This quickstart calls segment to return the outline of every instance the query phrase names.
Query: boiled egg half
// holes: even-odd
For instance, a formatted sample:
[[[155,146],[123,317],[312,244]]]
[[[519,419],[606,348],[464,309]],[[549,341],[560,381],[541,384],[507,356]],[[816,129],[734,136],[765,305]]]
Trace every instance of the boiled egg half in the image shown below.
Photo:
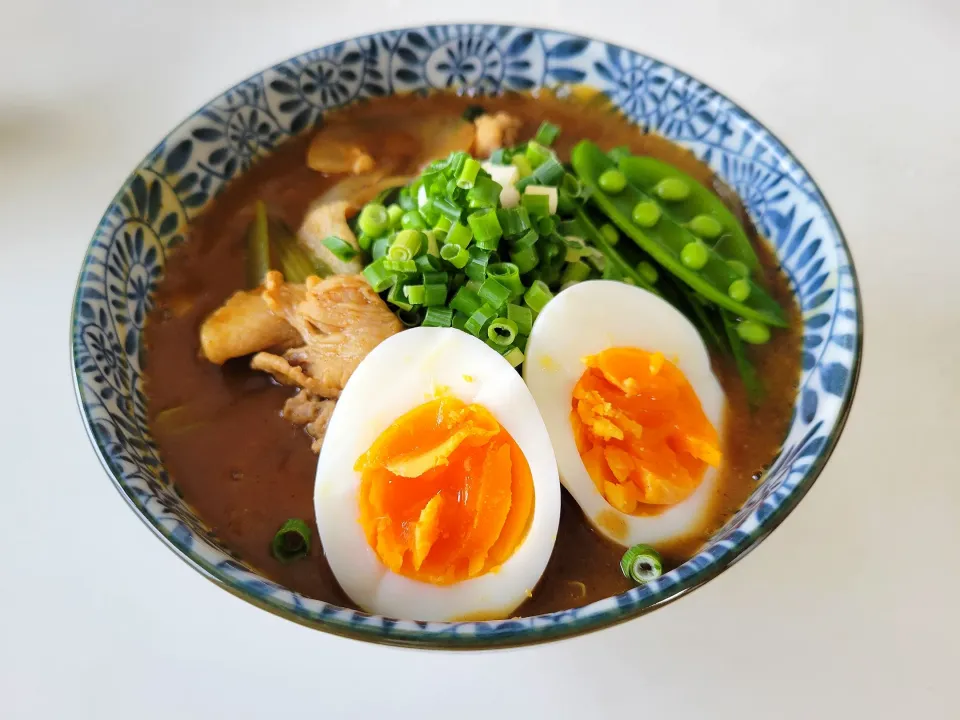
[[[668,542],[694,531],[706,513],[722,458],[720,434],[725,404],[724,394],[711,369],[708,352],[696,329],[679,311],[655,294],[621,282],[598,280],[575,284],[555,296],[535,319],[528,344],[523,375],[546,423],[552,441],[562,481],[594,527],[606,537],[625,546]]]
[[[545,569],[555,544],[560,512],[560,485],[549,435],[535,403],[519,375],[501,355],[476,338],[453,328],[414,328],[388,338],[362,361],[345,387],[331,418],[318,462],[315,489],[315,514],[324,552],[341,587],[364,611],[405,619],[440,620],[500,618],[509,616],[530,594]]]

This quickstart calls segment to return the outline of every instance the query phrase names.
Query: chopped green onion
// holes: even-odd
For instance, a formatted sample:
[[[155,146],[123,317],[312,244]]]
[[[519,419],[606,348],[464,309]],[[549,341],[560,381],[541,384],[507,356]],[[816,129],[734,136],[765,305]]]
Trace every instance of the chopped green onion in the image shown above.
[[[311,548],[311,530],[307,523],[298,518],[291,518],[284,522],[276,533],[271,544],[272,553],[276,559],[283,563],[287,563],[307,556]]]
[[[349,262],[358,254],[358,250],[342,239],[336,236],[329,236],[321,242],[325,247],[330,250],[335,257],[344,262]]]
[[[403,291],[409,303],[413,305],[424,305],[425,289],[423,285],[404,285]]]
[[[518,331],[517,323],[507,318],[498,318],[491,321],[487,329],[487,337],[492,342],[502,346],[510,346],[517,335]]]
[[[468,332],[466,329],[466,324],[470,317],[460,312],[455,312],[452,323],[452,327],[453,327],[464,332]]]
[[[425,284],[425,292],[424,305],[428,307],[437,306],[441,306],[446,303],[447,295],[447,285],[445,281],[442,283],[429,283]]]
[[[516,182],[517,189],[522,191],[530,185],[556,186],[559,185],[563,178],[565,173],[563,166],[556,158],[551,156],[534,170],[533,174]]]
[[[470,258],[468,251],[463,247],[456,244],[445,244],[440,250],[440,257],[458,269],[464,268]]]
[[[524,187],[524,198],[528,195],[537,195],[546,196],[548,201],[548,210],[551,215],[557,212],[558,196],[558,192],[556,188],[537,184],[532,184]]]
[[[525,358],[523,351],[514,346],[507,349],[503,356],[514,368],[518,367],[523,362]]]
[[[499,223],[496,211],[488,208],[474,212],[468,218],[468,223],[473,232],[476,243],[480,248],[492,250],[496,248],[502,233],[502,229]]]
[[[418,269],[415,261],[411,260],[392,261],[388,257],[384,259],[384,267],[389,271],[396,273],[415,273]]]
[[[533,172],[533,168],[525,155],[517,154],[512,157],[511,162],[512,165],[517,168],[520,178],[529,177]]]
[[[510,289],[492,277],[488,277],[482,283],[479,289],[478,294],[481,300],[486,304],[498,310],[504,306],[510,298],[512,294]]]
[[[417,257],[415,260],[416,271],[423,273],[435,272],[442,270],[442,265],[436,256],[425,254]]]
[[[489,305],[485,304],[472,313],[465,324],[464,330],[477,337],[479,337],[481,333],[485,331],[487,325],[497,314],[497,310]]]
[[[410,229],[406,229],[401,231],[397,234],[388,251],[387,256],[390,261],[397,262],[411,260],[419,253],[423,239],[423,235],[418,230]]]
[[[427,240],[426,247],[426,254],[435,258],[439,258],[439,245],[435,231],[431,230],[428,230],[423,232]]]
[[[528,211],[523,207],[514,207],[516,208],[503,209],[496,211],[498,222],[502,230],[503,236],[509,239],[519,237],[531,229],[530,217]]]
[[[631,547],[623,555],[620,563],[621,569],[625,577],[641,585],[654,580],[662,574],[662,561],[658,552],[648,545],[639,544]]]
[[[535,248],[531,246],[516,250],[510,253],[511,262],[517,267],[520,274],[525,274],[533,270],[539,263],[539,256]]]
[[[525,156],[531,167],[535,169],[553,157],[552,151],[535,141],[530,141],[527,145],[525,152]]]
[[[413,309],[413,303],[409,302],[405,293],[406,285],[406,280],[398,277],[397,281],[389,291],[386,299],[388,303],[392,304],[401,309],[409,310]]]
[[[483,303],[479,295],[466,287],[461,287],[451,300],[449,304],[452,309],[468,316],[473,314]]]
[[[398,203],[403,211],[415,210],[417,206],[415,196],[413,192],[413,185],[409,188],[405,188],[400,191],[398,198]]]
[[[436,232],[448,232],[456,220],[452,221],[446,216],[442,216],[435,225],[433,229]]]
[[[507,305],[507,318],[514,322],[517,326],[518,333],[525,336],[530,334],[533,323],[533,312],[527,307],[511,303]]]
[[[589,277],[591,271],[589,266],[582,262],[568,262],[561,277],[561,283],[566,284],[566,283],[579,282],[585,280]]]
[[[408,229],[421,230],[427,228],[427,224],[423,216],[419,211],[414,209],[406,212],[402,215],[400,224],[403,229]]]
[[[499,204],[501,191],[504,189],[500,184],[488,177],[484,176],[478,178],[474,186],[467,194],[467,201],[470,208],[495,208]]]
[[[534,137],[534,141],[545,146],[551,146],[560,134],[560,128],[556,125],[545,120],[540,126]]]
[[[450,327],[453,321],[454,313],[451,309],[444,307],[428,307],[422,323],[422,327]]]
[[[374,261],[386,256],[390,245],[390,239],[386,237],[376,239],[372,244],[370,252],[371,252],[371,256]]]
[[[382,204],[376,203],[368,203],[359,214],[357,223],[359,228],[362,232],[374,237],[378,237],[386,232],[389,228],[390,223],[389,216],[386,209]]]
[[[494,279],[509,290],[511,298],[521,296],[525,289],[519,277],[520,273],[518,266],[513,263],[504,262],[488,265],[487,272],[488,279]]]
[[[469,226],[461,223],[457,221],[449,230],[445,239],[446,244],[453,244],[465,248],[469,245],[473,238],[473,233]]]
[[[476,255],[471,253],[471,257],[464,269],[467,277],[476,282],[481,283],[486,277],[486,272],[490,255],[486,252],[479,252]]]
[[[477,176],[481,168],[480,162],[469,156],[464,162],[462,167],[457,177],[457,186],[463,189],[470,189],[474,187]]]
[[[551,216],[539,218],[537,221],[537,230],[540,235],[547,236],[556,231],[556,223],[552,215]]]
[[[382,257],[375,260],[363,270],[363,274],[368,283],[375,292],[379,293],[391,287],[396,281],[396,274],[390,271],[385,268],[385,261]]]
[[[392,204],[386,208],[387,211],[388,221],[390,228],[395,229],[400,227],[401,220],[404,213],[403,208],[397,204]]]
[[[538,218],[542,218],[550,215],[550,201],[548,195],[525,192],[521,198],[522,207],[528,211],[529,215]]]
[[[367,234],[362,232],[357,235],[357,243],[361,251],[365,252],[369,252],[374,241],[374,238]]]
[[[541,312],[547,303],[553,298],[553,294],[550,290],[546,283],[541,280],[535,280],[527,290],[524,295],[524,302],[532,311],[537,313]]]
[[[447,219],[451,223],[459,221],[462,212],[461,208],[449,200],[444,198],[438,198],[433,201],[433,207],[440,213],[442,217]]]
[[[414,327],[420,325],[422,318],[422,312],[420,308],[412,308],[409,310],[401,308],[397,313],[398,318],[405,327]]]
[[[266,205],[262,200],[258,200],[254,207],[254,218],[247,230],[247,254],[246,258],[247,282],[248,288],[254,288],[262,284],[267,273],[270,269],[270,253],[268,219]]]

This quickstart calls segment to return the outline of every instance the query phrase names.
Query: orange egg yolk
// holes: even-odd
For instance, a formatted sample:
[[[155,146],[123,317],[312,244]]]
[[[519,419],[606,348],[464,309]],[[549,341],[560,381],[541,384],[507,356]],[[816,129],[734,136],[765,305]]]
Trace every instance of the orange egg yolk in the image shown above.
[[[690,496],[699,485],[708,466],[719,467],[721,456],[717,432],[705,415],[699,400],[685,375],[662,355],[635,348],[609,348],[584,360],[586,368],[573,390],[571,421],[578,450],[588,472],[600,493],[612,507],[626,514],[649,514],[661,507],[678,503]]]
[[[360,493],[360,522],[370,545],[391,571],[432,584],[449,584],[472,578],[497,568],[510,557],[525,537],[533,514],[534,490],[529,466],[519,446],[485,407],[447,397],[426,402],[396,419],[360,458],[354,468],[362,474]]]

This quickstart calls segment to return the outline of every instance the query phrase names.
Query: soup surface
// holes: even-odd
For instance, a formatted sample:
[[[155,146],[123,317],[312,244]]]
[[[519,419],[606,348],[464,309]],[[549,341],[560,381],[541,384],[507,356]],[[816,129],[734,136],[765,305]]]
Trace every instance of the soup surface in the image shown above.
[[[262,200],[291,227],[298,227],[310,203],[336,180],[308,168],[304,160],[309,137],[290,141],[228,187],[189,228],[189,240],[169,258],[146,329],[148,395],[152,430],[169,473],[184,498],[231,552],[276,581],[304,595],[348,607],[355,606],[339,588],[315,540],[308,559],[283,565],[270,554],[272,537],[287,518],[304,518],[314,529],[313,489],[317,461],[307,434],[281,417],[280,408],[295,391],[250,368],[244,357],[218,366],[201,357],[198,334],[201,323],[233,293],[245,286],[245,235],[256,200]],[[696,531],[659,548],[667,570],[687,560],[740,507],[754,489],[757,478],[778,451],[788,425],[799,376],[800,312],[770,249],[753,234],[768,290],[787,312],[791,329],[775,332],[769,343],[749,348],[766,391],[761,403],[752,410],[732,360],[714,356],[713,367],[728,400],[724,429],[724,461],[710,507]],[[385,127],[399,117],[459,116],[469,105],[480,103],[488,112],[503,110],[524,121],[519,137],[530,138],[544,119],[563,129],[555,148],[564,160],[574,142],[587,137],[605,148],[627,144],[635,154],[651,155],[672,164],[709,185],[713,174],[690,154],[658,136],[643,134],[622,116],[606,108],[551,96],[508,95],[477,100],[448,95],[393,97],[339,110],[338,117],[351,122],[383,122]],[[625,591],[634,585],[621,574],[619,564],[623,549],[601,537],[590,527],[573,499],[564,490],[559,531],[551,560],[534,594],[515,614],[528,615],[572,608]],[[400,165],[397,171],[415,173],[419,168]],[[173,411],[178,415],[175,423],[163,422]]]

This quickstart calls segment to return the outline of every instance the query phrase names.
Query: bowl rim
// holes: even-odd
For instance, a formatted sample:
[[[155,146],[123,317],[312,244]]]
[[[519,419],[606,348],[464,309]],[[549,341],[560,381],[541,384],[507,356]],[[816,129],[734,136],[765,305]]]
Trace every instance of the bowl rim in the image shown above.
[[[348,36],[301,51],[254,72],[207,99],[166,133],[128,174],[104,211],[84,252],[75,288],[70,317],[70,359],[75,399],[87,436],[103,469],[116,489],[143,524],[185,563],[225,591],[272,614],[330,634],[376,644],[431,650],[485,650],[535,645],[575,637],[624,623],[662,608],[700,588],[745,557],[778,528],[810,490],[834,452],[851,413],[857,390],[862,364],[865,324],[862,296],[854,255],[834,210],[811,172],[779,136],[735,99],[677,65],[643,51],[635,50],[600,37],[543,25],[481,22],[439,22],[388,28]],[[508,633],[483,635],[440,634],[428,630],[382,633],[376,626],[332,617],[313,619],[263,600],[219,575],[207,561],[183,551],[122,485],[106,451],[95,434],[84,404],[74,336],[80,303],[83,275],[96,234],[142,164],[174,134],[220,97],[301,56],[354,40],[364,40],[388,34],[455,27],[492,28],[563,34],[642,56],[684,75],[729,102],[742,115],[764,130],[770,138],[784,148],[795,165],[810,181],[848,259],[856,323],[848,383],[833,425],[822,449],[787,496],[777,506],[727,552],[650,603],[626,608],[619,606],[566,623],[514,628]],[[383,618],[363,611],[353,611],[353,618]],[[451,626],[463,624],[436,621],[432,625]],[[529,617],[549,617],[557,613]],[[343,609],[329,602],[330,608]]]

